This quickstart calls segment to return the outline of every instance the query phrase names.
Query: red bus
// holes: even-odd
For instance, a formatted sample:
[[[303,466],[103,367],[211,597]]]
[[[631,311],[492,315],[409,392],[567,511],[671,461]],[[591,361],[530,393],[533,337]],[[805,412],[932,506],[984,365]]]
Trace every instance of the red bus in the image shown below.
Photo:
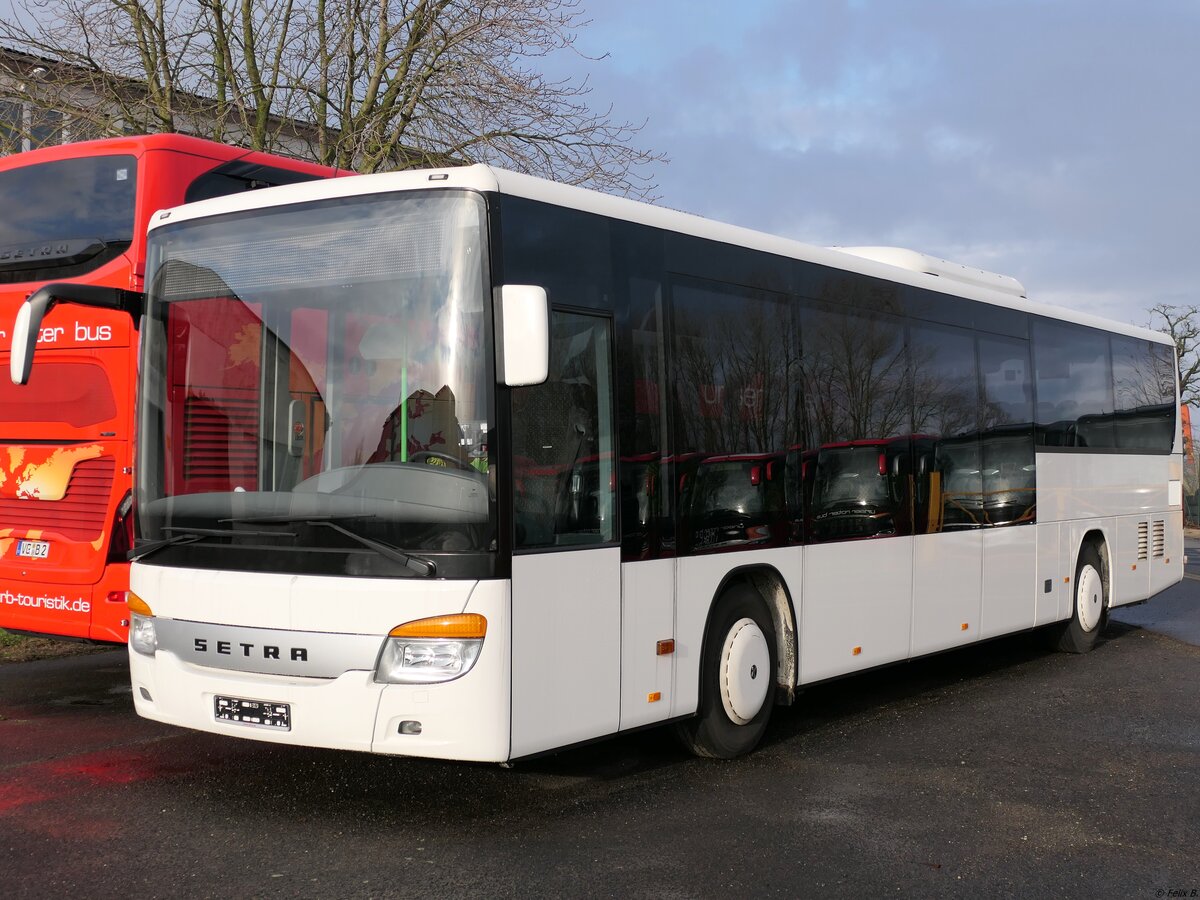
[[[0,365],[7,359],[13,319],[26,297],[46,283],[67,282],[124,290],[131,310],[107,310],[65,305],[50,312],[39,330],[37,359],[27,389],[0,379],[0,629],[113,643],[126,641],[126,603],[132,523],[133,408],[138,337],[135,318],[126,313],[139,306],[143,285],[147,225],[154,212],[194,200],[332,176],[336,171],[318,165],[178,135],[127,136],[52,147],[0,158],[0,329]]]

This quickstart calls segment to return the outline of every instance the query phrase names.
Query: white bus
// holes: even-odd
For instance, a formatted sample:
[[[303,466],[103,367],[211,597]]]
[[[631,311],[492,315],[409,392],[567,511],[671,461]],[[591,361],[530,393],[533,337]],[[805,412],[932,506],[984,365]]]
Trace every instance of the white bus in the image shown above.
[[[872,248],[821,249],[534,178],[478,166],[317,182],[198,203],[157,214],[151,226],[142,331],[130,657],[136,711],[154,720],[236,737],[389,754],[504,762],[666,722],[700,755],[731,757],[755,748],[774,707],[819,681],[1045,625],[1067,651],[1089,650],[1112,607],[1142,601],[1182,578],[1181,447],[1174,349],[1163,335],[1029,302],[1017,281],[916,255]],[[13,352],[18,381],[37,325],[38,309],[26,307]]]

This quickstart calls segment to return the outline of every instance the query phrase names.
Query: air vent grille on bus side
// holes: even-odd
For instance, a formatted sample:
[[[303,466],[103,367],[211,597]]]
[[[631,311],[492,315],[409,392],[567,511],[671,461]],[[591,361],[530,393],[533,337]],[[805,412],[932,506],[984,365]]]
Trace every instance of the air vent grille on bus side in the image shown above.
[[[63,498],[56,501],[7,498],[0,498],[0,521],[5,529],[13,529],[18,535],[34,529],[58,535],[73,541],[94,541],[102,532],[107,522],[107,514],[115,469],[114,457],[102,457],[75,464]]]
[[[1152,554],[1155,559],[1163,558],[1165,554],[1165,521],[1157,521],[1153,523],[1152,550]]]
[[[1140,522],[1137,527],[1138,531],[1138,545],[1137,560],[1148,560],[1149,552],[1149,522]]]
[[[257,478],[259,433],[258,405],[255,392],[247,392],[243,398],[231,393],[219,398],[188,397],[185,404],[184,425],[184,478],[191,483],[188,489],[229,490],[238,485],[254,484]]]

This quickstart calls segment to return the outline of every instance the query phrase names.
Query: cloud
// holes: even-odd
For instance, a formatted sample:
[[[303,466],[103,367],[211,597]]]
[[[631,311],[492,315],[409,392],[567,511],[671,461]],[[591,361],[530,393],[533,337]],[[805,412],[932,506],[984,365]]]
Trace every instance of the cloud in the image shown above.
[[[1017,276],[1035,299],[1053,298],[1079,309],[1105,308],[1112,317],[1141,322],[1148,306],[1189,296],[1192,281],[1193,198],[1200,195],[1195,159],[1200,133],[1195,107],[1200,81],[1193,59],[1200,5],[1182,0],[1138,4],[1101,0],[942,0],[742,3],[606,0],[580,38],[590,53],[609,50],[611,57],[589,69],[597,94],[628,119],[649,118],[641,142],[667,153],[673,161],[658,174],[663,204],[819,244],[895,243]]]

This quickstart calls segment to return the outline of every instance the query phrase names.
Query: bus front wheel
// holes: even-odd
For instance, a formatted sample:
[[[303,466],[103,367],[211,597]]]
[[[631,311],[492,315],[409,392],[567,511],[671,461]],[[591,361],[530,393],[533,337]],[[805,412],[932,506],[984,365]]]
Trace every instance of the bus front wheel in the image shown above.
[[[702,656],[700,706],[697,717],[678,724],[675,729],[684,746],[697,756],[713,758],[733,758],[750,752],[762,738],[772,711],[777,663],[776,635],[772,617],[761,597],[746,584],[731,586],[721,597],[711,620]]]
[[[1061,625],[1056,648],[1065,652],[1084,653],[1092,649],[1104,625],[1107,613],[1107,590],[1103,576],[1103,567],[1099,552],[1094,544],[1088,543],[1081,548],[1075,574],[1073,611],[1071,618]]]

